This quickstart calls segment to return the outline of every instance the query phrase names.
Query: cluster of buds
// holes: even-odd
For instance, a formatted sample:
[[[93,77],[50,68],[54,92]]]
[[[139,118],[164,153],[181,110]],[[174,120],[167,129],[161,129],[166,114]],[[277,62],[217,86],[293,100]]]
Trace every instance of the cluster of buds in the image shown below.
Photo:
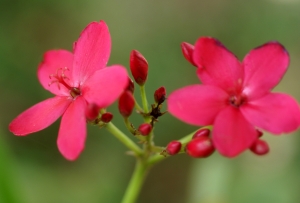
[[[106,112],[100,113],[100,109],[101,110],[97,105],[93,104],[89,104],[86,110],[85,115],[88,121],[89,121],[94,124],[101,126],[105,125],[105,124],[110,122],[113,118],[113,114],[109,112]]]

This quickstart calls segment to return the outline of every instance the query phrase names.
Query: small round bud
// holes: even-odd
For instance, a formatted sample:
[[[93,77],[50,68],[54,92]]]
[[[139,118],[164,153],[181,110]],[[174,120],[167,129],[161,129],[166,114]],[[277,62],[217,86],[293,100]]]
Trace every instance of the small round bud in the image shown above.
[[[128,76],[128,84],[126,88],[124,89],[130,91],[133,95],[134,92],[134,84],[132,80],[132,78],[131,80]]]
[[[148,63],[147,61],[141,53],[136,50],[133,50],[130,55],[130,66],[131,72],[134,78],[135,82],[139,84],[141,87],[146,82],[148,73]]]
[[[175,155],[176,154],[181,150],[181,146],[182,146],[181,142],[177,141],[172,141],[167,145],[166,150],[167,154],[171,155]]]
[[[200,137],[208,137],[210,133],[210,130],[206,128],[202,129],[201,129],[196,132],[193,136],[192,139],[194,139]]]
[[[138,129],[138,131],[139,131],[141,135],[145,136],[149,135],[150,131],[151,133],[152,127],[149,123],[144,123],[140,125]]]
[[[194,46],[186,42],[182,42],[184,43],[181,43],[181,49],[183,54],[187,61],[188,61],[194,66],[198,66],[194,63],[193,58]]]
[[[211,140],[209,137],[205,137],[203,136],[201,137],[200,137],[193,139],[187,144],[185,149],[187,154],[192,157],[197,158],[205,158],[211,155],[215,150],[215,149]]]
[[[119,111],[123,117],[129,117],[131,114],[133,110],[135,103],[134,97],[130,91],[124,91],[121,96],[120,96],[118,105]]]
[[[258,135],[258,137],[262,137],[263,136],[263,132],[259,130],[256,130]]]
[[[105,112],[107,113],[102,114],[101,119],[101,121],[105,123],[109,123],[113,118],[113,114],[109,112]]]
[[[159,88],[155,91],[154,96],[154,98],[156,103],[160,104],[164,102],[166,97],[166,90],[164,86],[163,86]]]
[[[86,109],[85,111],[85,115],[87,119],[88,120],[93,121],[91,120],[95,120],[98,116],[100,108],[95,104],[93,103],[89,104],[88,104]]]
[[[259,139],[257,139],[250,148],[250,149],[254,154],[259,155],[264,155],[268,153],[269,151],[269,147],[267,142],[263,140]]]

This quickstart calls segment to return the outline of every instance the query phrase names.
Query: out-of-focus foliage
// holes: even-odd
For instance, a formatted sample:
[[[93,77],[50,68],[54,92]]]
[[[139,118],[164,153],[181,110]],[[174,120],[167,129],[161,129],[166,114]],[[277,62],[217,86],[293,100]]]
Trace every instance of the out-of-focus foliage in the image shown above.
[[[68,162],[59,153],[56,146],[58,122],[43,131],[24,137],[16,137],[9,132],[7,127],[10,121],[28,107],[51,96],[48,92],[41,87],[36,76],[36,70],[44,52],[50,49],[72,49],[72,44],[78,37],[82,29],[91,21],[105,20],[111,32],[113,46],[109,64],[122,64],[128,67],[130,50],[137,49],[145,56],[149,64],[149,74],[146,86],[149,102],[153,103],[153,93],[159,86],[165,86],[168,93],[182,86],[199,82],[195,74],[195,69],[183,58],[179,44],[184,41],[194,43],[199,36],[212,36],[218,39],[242,60],[243,56],[251,49],[271,40],[276,40],[282,43],[290,53],[291,60],[290,67],[282,81],[274,90],[290,93],[300,101],[300,12],[300,0],[259,0],[243,1],[239,0],[183,1],[179,0],[165,1],[152,0],[138,1],[131,0],[123,1],[112,0],[108,1],[91,0],[83,1],[75,1],[1,0],[0,5],[0,91],[2,96],[0,102],[1,161],[0,180],[14,188],[12,194],[0,188],[0,202],[11,201],[30,203],[43,203],[120,202],[133,168],[134,159],[126,154],[127,149],[105,130],[90,126],[85,150],[76,162]],[[138,201],[145,203],[161,202],[186,203],[298,203],[300,198],[300,143],[299,132],[289,135],[276,136],[265,134],[264,139],[268,140],[271,150],[269,155],[260,158],[247,152],[234,159],[223,158],[217,153],[207,159],[192,159],[184,155],[174,156],[154,167],[148,176]],[[155,140],[158,145],[164,146],[171,140],[177,139],[197,128],[182,123],[169,115],[165,115],[159,119],[155,129]],[[123,122],[114,105],[110,110],[115,113],[113,122],[124,130]],[[142,121],[136,114],[132,120],[137,127]],[[140,101],[138,92],[134,95]]]

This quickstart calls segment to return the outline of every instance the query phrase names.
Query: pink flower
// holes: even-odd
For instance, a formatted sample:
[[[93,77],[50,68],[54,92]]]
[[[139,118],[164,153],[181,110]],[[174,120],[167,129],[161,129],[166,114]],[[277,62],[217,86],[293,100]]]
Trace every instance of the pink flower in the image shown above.
[[[288,133],[297,129],[300,123],[300,112],[298,104],[291,96],[281,93],[270,93],[271,89],[278,84],[286,71],[289,63],[289,55],[282,45],[277,42],[269,42],[251,51],[241,62],[217,40],[209,37],[202,37],[196,42],[193,54],[193,61],[197,66],[197,74],[203,85],[193,85],[182,88],[173,92],[168,98],[168,110],[171,114],[185,122],[190,124],[199,126],[210,125],[214,126],[212,134],[213,143],[217,150],[223,155],[229,157],[234,157],[250,147],[258,138],[257,128],[268,131],[274,134]]]
[[[105,108],[112,104],[119,96],[126,87],[128,80],[126,69],[119,65],[115,65],[105,68],[110,54],[111,46],[111,40],[108,28],[104,21],[90,23],[82,32],[77,42],[74,43],[74,54],[66,50],[52,50],[45,53],[44,58],[38,69],[38,79],[43,87],[55,95],[54,97],[43,101],[33,106],[22,113],[13,120],[9,126],[9,130],[16,135],[22,136],[39,131],[49,126],[62,115],[61,123],[57,141],[58,149],[67,160],[75,160],[84,148],[86,137],[86,121],[85,114],[88,104],[95,104],[101,108]]]

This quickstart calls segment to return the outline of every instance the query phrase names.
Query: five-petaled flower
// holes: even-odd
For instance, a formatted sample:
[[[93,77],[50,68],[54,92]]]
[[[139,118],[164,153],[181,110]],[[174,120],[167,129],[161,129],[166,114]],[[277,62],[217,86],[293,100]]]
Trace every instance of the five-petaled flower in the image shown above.
[[[66,159],[75,160],[84,148],[86,137],[86,121],[85,114],[88,104],[94,104],[101,108],[106,108],[116,100],[126,87],[128,82],[128,77],[126,69],[119,65],[114,65],[105,68],[110,54],[111,46],[111,40],[108,28],[104,21],[90,23],[82,32],[77,42],[74,43],[73,50],[74,54],[66,50],[52,50],[45,53],[44,58],[38,69],[38,78],[42,86],[56,96],[41,102],[33,106],[22,113],[11,122],[9,126],[10,131],[16,135],[22,136],[31,133],[39,131],[49,126],[62,115],[61,123],[57,141],[58,149]]]
[[[197,67],[197,75],[203,84],[191,85],[175,91],[168,98],[168,111],[176,117],[189,124],[202,126],[207,125],[213,125],[212,137],[214,146],[223,155],[229,157],[234,157],[250,147],[257,139],[258,135],[255,128],[257,128],[268,131],[274,134],[288,133],[297,129],[300,123],[300,112],[298,104],[291,96],[281,93],[270,93],[271,89],[278,84],[286,71],[289,63],[289,55],[282,45],[277,42],[272,41],[265,44],[250,51],[241,62],[217,40],[209,37],[203,37],[198,39],[195,45],[193,53],[193,61]]]

